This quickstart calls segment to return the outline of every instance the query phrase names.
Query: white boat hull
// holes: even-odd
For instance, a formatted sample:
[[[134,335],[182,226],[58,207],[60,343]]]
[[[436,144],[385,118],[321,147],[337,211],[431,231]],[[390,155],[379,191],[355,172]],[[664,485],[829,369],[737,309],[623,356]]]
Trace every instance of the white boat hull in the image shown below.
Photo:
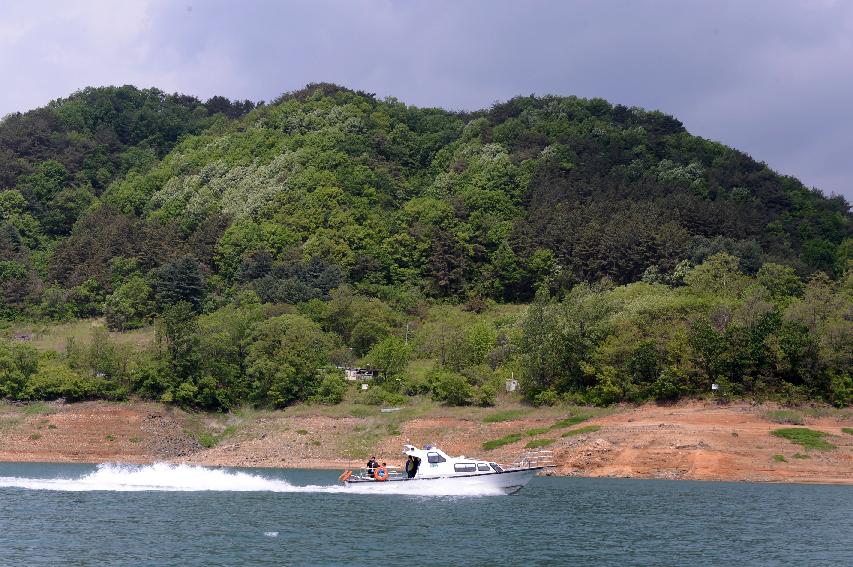
[[[344,484],[377,492],[399,492],[401,488],[412,488],[414,492],[421,488],[440,493],[442,489],[447,489],[447,493],[455,495],[473,494],[480,494],[484,492],[499,492],[505,494],[515,493],[525,486],[538,472],[542,471],[546,467],[530,467],[532,468],[511,469],[500,472],[467,475],[427,476],[411,478],[392,478],[386,481],[379,481],[368,478],[350,477]]]

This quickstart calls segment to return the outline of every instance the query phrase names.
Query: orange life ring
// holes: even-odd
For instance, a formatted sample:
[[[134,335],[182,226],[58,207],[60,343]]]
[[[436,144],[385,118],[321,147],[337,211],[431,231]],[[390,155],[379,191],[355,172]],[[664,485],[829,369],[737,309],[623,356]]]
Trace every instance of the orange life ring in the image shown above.
[[[388,470],[384,467],[380,467],[375,470],[374,475],[374,480],[380,481],[384,481],[388,479]]]
[[[339,478],[340,481],[345,482],[351,477],[352,473],[352,471],[348,470],[343,473],[342,474]]]

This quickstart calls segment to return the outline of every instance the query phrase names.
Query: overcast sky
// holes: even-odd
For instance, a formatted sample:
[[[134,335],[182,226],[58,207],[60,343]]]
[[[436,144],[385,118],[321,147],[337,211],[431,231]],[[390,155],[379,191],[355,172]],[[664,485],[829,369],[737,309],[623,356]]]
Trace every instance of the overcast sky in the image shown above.
[[[349,1],[183,0],[60,1],[2,0],[0,4],[0,115],[30,109],[86,86],[131,84],[196,95],[204,99],[216,94],[240,99],[267,100],[315,81],[329,81],[421,106],[440,106],[451,109],[478,109],[519,94],[601,96],[613,102],[660,110],[678,117],[692,133],[739,148],[778,171],[797,176],[809,185],[853,199],[853,0],[789,1],[785,0],[529,1]]]

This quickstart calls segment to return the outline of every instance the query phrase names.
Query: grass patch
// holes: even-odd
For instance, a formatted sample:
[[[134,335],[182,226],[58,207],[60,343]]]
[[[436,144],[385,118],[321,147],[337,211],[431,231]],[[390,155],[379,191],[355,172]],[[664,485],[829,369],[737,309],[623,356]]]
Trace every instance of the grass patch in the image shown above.
[[[257,413],[240,409],[227,416],[198,413],[188,413],[184,433],[194,438],[203,448],[211,448],[217,445],[224,439],[232,435],[247,421],[257,419]],[[225,419],[231,421],[226,426]]]
[[[528,442],[525,446],[525,448],[532,449],[544,447],[552,444],[557,440],[553,439],[540,439],[536,440],[532,440]]]
[[[237,425],[228,425],[221,431],[217,433],[213,433],[208,431],[201,431],[196,437],[199,443],[205,448],[212,448],[219,444],[222,440],[231,435],[237,430]],[[137,439],[136,443],[141,439]]]
[[[55,413],[57,409],[45,403],[41,402],[31,403],[25,405],[21,407],[21,411],[26,415],[49,415]]]
[[[57,425],[50,423],[52,424],[48,424],[48,429],[50,430],[57,429]]]
[[[483,423],[495,423],[516,420],[525,416],[532,410],[526,409],[514,409],[510,410],[498,411],[488,415],[483,418]]]
[[[217,443],[216,435],[209,432],[204,431],[199,433],[196,437],[200,445],[205,448],[210,448],[214,447]]]
[[[598,425],[588,425],[580,428],[567,431],[561,435],[564,437],[568,437],[591,433],[599,431],[602,427]]]
[[[29,436],[29,439],[34,441],[38,440],[42,438],[42,435],[39,433],[34,433]]]
[[[107,434],[105,437],[106,440],[109,441],[114,441],[115,439],[115,437],[111,434]]]
[[[828,450],[836,447],[824,439],[827,433],[806,428],[785,428],[775,430],[771,432],[773,436],[780,437],[800,445],[807,449]]]
[[[142,441],[141,437],[135,436],[129,438],[129,442],[134,443],[138,443]]]
[[[804,454],[798,452],[793,455],[793,458],[798,459],[809,459],[810,457],[808,455]]]
[[[27,342],[37,350],[44,351],[64,352],[68,339],[73,338],[78,344],[88,345],[91,340],[92,329],[96,327],[104,327],[103,321],[96,319],[83,319],[70,322],[45,325],[37,324],[25,324],[13,327],[12,333],[30,335],[31,339]],[[134,351],[142,351],[154,343],[154,326],[149,327],[122,332],[109,332],[110,339],[117,344],[130,346]]]
[[[13,428],[17,426],[22,422],[21,418],[15,417],[4,417],[0,419],[0,430]]]
[[[354,417],[360,418],[364,418],[376,415],[378,413],[376,408],[367,406],[355,406],[350,409],[350,415]]]
[[[398,436],[402,433],[400,429],[399,424],[395,423],[389,423],[386,425],[386,429],[389,435],[394,436]]]
[[[297,428],[296,433],[300,435],[304,435],[308,434],[308,431],[305,429],[298,429]]]
[[[841,429],[843,433],[853,435],[853,428],[852,428],[845,427]]]
[[[784,409],[774,410],[765,413],[765,418],[772,422],[781,424],[804,425],[803,415],[800,412]]]
[[[517,442],[522,439],[522,433],[514,433],[505,436],[499,439],[491,440],[483,443],[482,446],[483,449],[488,451],[499,447]]]
[[[785,459],[784,455],[778,454],[776,454],[772,457],[774,462],[787,462],[786,457]]]
[[[550,429],[557,429],[570,427],[578,424],[590,418],[590,415],[584,414],[570,416],[569,417],[559,420],[550,427]]]
[[[539,427],[537,428],[533,428],[525,431],[524,434],[526,436],[536,436],[550,431],[550,428],[546,427]]]

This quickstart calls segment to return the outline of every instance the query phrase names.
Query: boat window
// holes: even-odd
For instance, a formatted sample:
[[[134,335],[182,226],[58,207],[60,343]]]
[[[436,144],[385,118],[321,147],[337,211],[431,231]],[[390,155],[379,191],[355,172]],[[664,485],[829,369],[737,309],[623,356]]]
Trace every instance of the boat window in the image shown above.
[[[498,464],[494,463],[490,463],[490,465],[494,471],[499,473],[502,472],[503,472],[503,470]]]
[[[457,472],[476,472],[477,468],[475,463],[458,463],[454,465],[454,470]]]
[[[439,463],[446,462],[445,458],[439,454],[434,452],[429,452],[427,455],[429,464],[430,463]]]
[[[488,464],[484,463],[478,463],[477,467],[478,471],[485,471],[487,472],[491,470]]]

